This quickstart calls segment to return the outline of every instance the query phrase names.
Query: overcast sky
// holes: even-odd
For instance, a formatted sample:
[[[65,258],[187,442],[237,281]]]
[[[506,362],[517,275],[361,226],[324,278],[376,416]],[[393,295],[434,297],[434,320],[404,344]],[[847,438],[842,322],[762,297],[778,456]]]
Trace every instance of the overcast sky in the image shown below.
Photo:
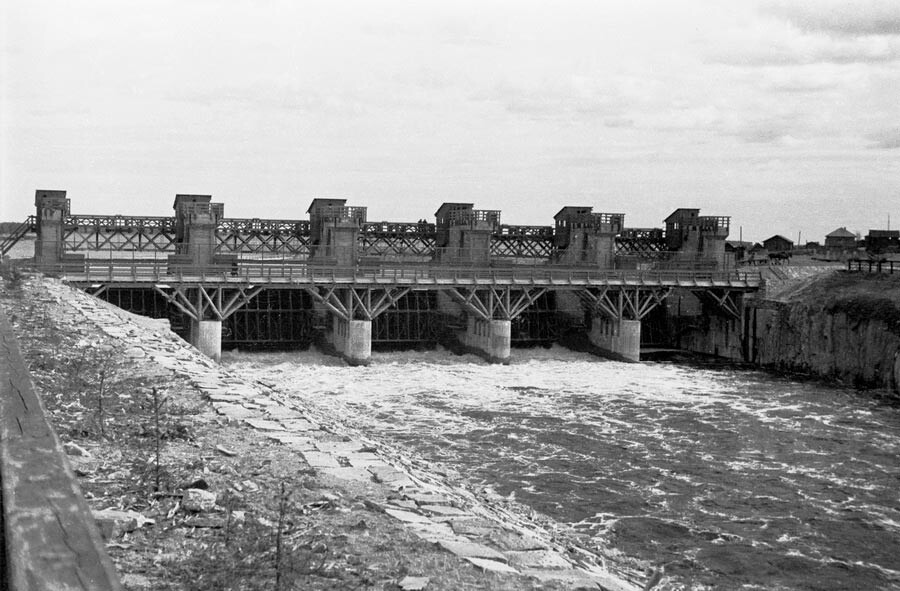
[[[500,209],[505,223],[548,225],[563,205],[594,205],[594,211],[624,213],[627,227],[657,226],[676,207],[699,207],[704,215],[732,215],[732,238],[760,240],[778,232],[794,240],[820,240],[839,225],[864,234],[871,228],[900,227],[900,0],[820,1],[712,0],[541,2],[218,0],[96,1],[8,0],[0,1],[2,58],[0,65],[0,220],[20,220],[32,212],[35,188],[68,190],[74,213],[170,214],[175,193],[212,194],[230,217],[304,218],[313,197],[340,197],[369,208],[369,220],[429,220],[443,201],[473,202],[480,209]]]

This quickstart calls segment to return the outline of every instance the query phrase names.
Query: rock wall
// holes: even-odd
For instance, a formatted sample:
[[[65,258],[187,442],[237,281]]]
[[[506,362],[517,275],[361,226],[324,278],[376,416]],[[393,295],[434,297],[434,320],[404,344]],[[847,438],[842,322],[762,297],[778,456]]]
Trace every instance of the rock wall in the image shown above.
[[[829,310],[825,306],[801,302],[779,302],[761,300],[748,302],[742,320],[707,313],[682,340],[682,347],[690,350],[780,370],[802,372],[862,387],[886,388],[900,393],[900,331],[887,320],[878,318],[864,318],[838,310]]]

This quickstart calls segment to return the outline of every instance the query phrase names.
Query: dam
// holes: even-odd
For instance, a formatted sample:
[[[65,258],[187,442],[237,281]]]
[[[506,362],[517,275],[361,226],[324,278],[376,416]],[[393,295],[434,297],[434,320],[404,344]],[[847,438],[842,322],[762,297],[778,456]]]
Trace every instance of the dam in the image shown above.
[[[36,190],[36,211],[0,247],[3,253],[28,232],[36,234],[34,266],[127,310],[144,315],[169,319],[174,329],[211,358],[219,359],[223,348],[302,348],[314,342],[355,364],[368,364],[373,347],[426,347],[438,343],[476,353],[493,362],[508,363],[512,345],[549,344],[575,336],[597,353],[631,361],[639,361],[641,342],[647,344],[654,334],[641,328],[673,293],[686,294],[692,303],[740,328],[744,320],[743,297],[761,288],[759,272],[736,270],[724,248],[730,221],[727,216],[701,216],[698,209],[680,208],[664,219],[665,228],[628,228],[623,214],[595,212],[592,206],[563,206],[549,226],[530,226],[501,224],[501,211],[476,209],[472,203],[442,203],[431,222],[371,222],[364,207],[347,205],[346,199],[313,199],[303,220],[225,218],[223,205],[208,195],[176,194],[173,217],[73,214],[65,190]]]

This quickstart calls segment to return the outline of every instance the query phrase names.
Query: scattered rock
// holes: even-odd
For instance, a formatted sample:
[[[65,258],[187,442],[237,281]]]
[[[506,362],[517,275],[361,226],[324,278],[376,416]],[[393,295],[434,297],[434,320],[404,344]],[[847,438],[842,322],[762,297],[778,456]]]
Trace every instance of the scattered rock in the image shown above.
[[[138,574],[127,573],[122,575],[121,576],[121,581],[123,588],[142,591],[145,590],[149,590],[153,588],[151,581],[146,576]]]
[[[430,577],[419,577],[407,576],[398,583],[399,587],[404,591],[421,591],[425,590],[430,580]]]
[[[151,524],[155,521],[147,518],[139,512],[113,509],[93,510],[92,512],[93,516],[104,539],[109,540],[115,539],[119,537],[124,533],[131,532],[141,527],[145,524]]]
[[[84,448],[77,444],[73,442],[68,442],[63,445],[65,453],[70,456],[75,456],[83,458],[88,459],[92,457],[90,453]]]
[[[184,491],[182,499],[182,506],[186,511],[199,512],[205,512],[210,511],[214,508],[217,498],[216,494],[206,490],[196,489],[188,489]]]
[[[221,528],[225,527],[226,521],[225,517],[215,516],[207,516],[196,515],[187,518],[182,524],[187,527],[208,528]]]
[[[238,455],[237,452],[231,450],[220,445],[216,445],[216,450],[224,455],[231,457],[234,457]]]
[[[203,479],[199,479],[195,481],[185,485],[180,488],[187,489],[193,489],[208,490],[209,486],[208,482]]]

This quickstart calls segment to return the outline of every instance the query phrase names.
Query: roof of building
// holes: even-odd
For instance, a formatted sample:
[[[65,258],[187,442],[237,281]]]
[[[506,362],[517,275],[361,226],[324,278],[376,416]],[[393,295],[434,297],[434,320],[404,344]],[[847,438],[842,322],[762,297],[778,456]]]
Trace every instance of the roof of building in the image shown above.
[[[856,235],[854,233],[847,230],[846,227],[840,227],[830,233],[826,235],[826,238],[856,238]]]
[[[874,230],[870,229],[868,236],[874,238],[900,238],[900,230]]]
[[[726,240],[725,245],[735,249],[740,248],[749,249],[753,247],[754,243],[750,241]]]
[[[593,207],[591,206],[564,206],[558,213],[554,215],[554,219],[558,219],[572,214],[577,215],[588,214],[592,213]]]
[[[686,217],[697,217],[699,214],[700,208],[678,208],[671,214],[663,220],[666,224],[672,221],[678,221]]]
[[[334,207],[332,206],[343,207],[346,203],[348,199],[323,198],[314,198],[311,203],[307,211],[308,214],[320,207]]]
[[[771,241],[776,240],[780,240],[793,244],[793,241],[783,236],[779,235],[774,235],[764,240],[763,243],[764,244]]]

